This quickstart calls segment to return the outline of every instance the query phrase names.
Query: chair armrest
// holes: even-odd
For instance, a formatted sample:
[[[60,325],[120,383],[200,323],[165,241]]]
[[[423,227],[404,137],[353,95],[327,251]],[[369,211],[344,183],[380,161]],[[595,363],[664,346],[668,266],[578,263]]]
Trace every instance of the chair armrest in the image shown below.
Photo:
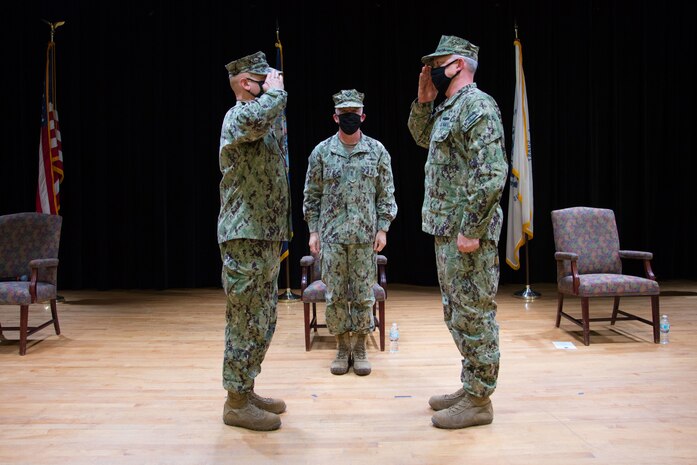
[[[653,258],[653,254],[649,252],[638,251],[626,250],[620,250],[619,253],[620,258],[635,259],[646,260],[650,260]]]
[[[378,280],[378,284],[385,290],[385,298],[387,295],[387,289],[386,291],[387,281],[386,274],[387,258],[383,255],[377,255]]]
[[[579,290],[580,284],[580,277],[578,273],[577,263],[578,259],[578,254],[570,252],[555,252],[555,259],[558,261],[562,261],[569,260],[571,267],[571,272],[573,279],[573,293],[577,295]]]
[[[30,261],[29,265],[31,269],[31,274],[29,290],[32,304],[37,301],[37,289],[38,275],[39,269],[50,268],[57,267],[59,263],[59,259],[52,258],[50,259],[35,259]]]
[[[572,262],[574,262],[578,260],[578,256],[576,253],[568,252],[555,252],[555,258],[557,261],[564,260],[569,260]]]
[[[29,266],[32,268],[42,268],[57,267],[59,263],[59,259],[52,258],[50,259],[34,259],[29,262]]]
[[[644,260],[644,269],[646,277],[651,280],[657,280],[651,268],[651,263],[649,262],[653,259],[653,254],[649,252],[637,251],[624,250],[620,250],[619,253],[620,258]]]
[[[301,271],[301,296],[308,285],[311,271],[309,270],[314,263],[314,257],[310,256],[303,256],[300,261]]]

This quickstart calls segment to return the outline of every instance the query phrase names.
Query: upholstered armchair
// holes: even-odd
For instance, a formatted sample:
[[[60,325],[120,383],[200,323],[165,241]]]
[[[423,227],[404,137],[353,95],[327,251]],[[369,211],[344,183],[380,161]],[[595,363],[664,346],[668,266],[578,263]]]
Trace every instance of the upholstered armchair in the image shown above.
[[[20,325],[16,327],[0,327],[0,336],[3,336],[3,331],[19,331],[19,354],[26,355],[27,337],[53,323],[57,336],[60,332],[56,303],[58,255],[62,220],[61,216],[36,213],[20,213],[0,216],[0,305],[20,305]],[[28,327],[28,314],[30,304],[46,302],[50,302],[52,318],[38,326]]]
[[[326,284],[322,281],[320,261],[318,256],[305,256],[300,259],[301,271],[301,289],[304,314],[304,330],[306,351],[310,350],[312,345],[311,330],[317,333],[318,328],[326,328],[326,323],[318,323],[316,305],[318,303],[325,302]],[[373,291],[375,298],[375,303],[373,307],[373,315],[375,326],[379,331],[379,342],[381,351],[385,351],[385,302],[387,298],[386,288],[387,284],[386,274],[387,258],[382,255],[377,255],[377,281],[373,286]]]
[[[652,254],[648,252],[620,250],[618,234],[613,210],[582,207],[574,207],[551,212],[556,253],[558,290],[558,308],[555,326],[559,327],[562,316],[582,327],[584,344],[589,346],[590,340],[589,322],[600,321],[610,321],[613,326],[616,321],[636,320],[652,326],[654,343],[659,343],[659,299],[660,289],[651,268]],[[649,320],[619,309],[620,298],[628,296],[647,296],[651,298],[652,319]],[[589,298],[594,297],[609,297],[614,297],[612,316],[608,318],[589,318]],[[622,259],[634,259],[643,261],[646,278],[622,274]],[[562,310],[565,294],[581,297],[582,315],[580,319],[572,316]]]

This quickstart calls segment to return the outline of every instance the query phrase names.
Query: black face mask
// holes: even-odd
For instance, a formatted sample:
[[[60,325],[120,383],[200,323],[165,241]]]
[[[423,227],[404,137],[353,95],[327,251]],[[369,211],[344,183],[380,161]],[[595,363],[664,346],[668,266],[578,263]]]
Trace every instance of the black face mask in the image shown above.
[[[250,90],[249,93],[251,94],[256,98],[261,97],[265,92],[263,88],[263,83],[264,85],[265,81],[259,81],[248,78],[248,82],[249,81],[256,83],[259,87],[259,93],[257,94],[253,94]]]
[[[440,94],[444,94],[448,88],[453,78],[458,75],[460,71],[451,77],[447,77],[445,73],[448,66],[456,62],[458,60],[455,60],[443,66],[431,69],[431,78],[434,85]]]
[[[344,133],[348,135],[354,134],[359,128],[361,124],[361,115],[354,113],[343,113],[338,115],[339,121],[339,126]]]

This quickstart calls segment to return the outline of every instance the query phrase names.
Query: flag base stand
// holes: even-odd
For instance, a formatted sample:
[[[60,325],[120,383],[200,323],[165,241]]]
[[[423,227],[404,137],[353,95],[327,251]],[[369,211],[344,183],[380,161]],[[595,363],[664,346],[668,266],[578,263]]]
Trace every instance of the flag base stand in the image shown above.
[[[518,291],[514,293],[514,297],[524,299],[526,302],[533,301],[541,297],[541,293],[535,291],[527,284],[525,289]]]
[[[302,298],[298,295],[293,293],[291,289],[287,288],[285,292],[281,292],[278,297],[278,300],[282,302],[295,301],[299,300]]]

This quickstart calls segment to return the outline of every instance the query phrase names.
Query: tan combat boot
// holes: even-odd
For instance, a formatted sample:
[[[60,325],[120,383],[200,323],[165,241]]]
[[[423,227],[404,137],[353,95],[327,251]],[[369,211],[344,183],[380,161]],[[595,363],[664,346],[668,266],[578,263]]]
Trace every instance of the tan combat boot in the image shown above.
[[[456,393],[440,395],[432,396],[429,400],[429,404],[433,410],[439,411],[450,407],[454,405],[467,395],[466,391],[462,388],[455,392]]]
[[[355,374],[362,376],[369,375],[371,372],[371,365],[367,357],[366,342],[367,334],[355,334],[352,350],[353,369]]]
[[[261,409],[275,414],[280,414],[286,411],[286,405],[283,400],[260,396],[254,392],[254,386],[249,393],[249,402],[255,406]]]
[[[336,357],[332,362],[330,368],[331,373],[335,375],[342,375],[348,372],[349,366],[349,360],[351,352],[349,331],[336,336],[337,342],[337,352]]]
[[[490,424],[493,420],[493,408],[489,397],[483,397],[479,398],[466,394],[460,401],[448,408],[437,412],[432,417],[432,421],[433,425],[439,428],[450,429],[458,429],[473,426]]]
[[[281,421],[279,416],[275,414],[261,409],[250,402],[248,393],[240,393],[229,391],[224,407],[223,420],[226,425],[235,426],[257,431],[269,431],[278,429],[281,425]]]

